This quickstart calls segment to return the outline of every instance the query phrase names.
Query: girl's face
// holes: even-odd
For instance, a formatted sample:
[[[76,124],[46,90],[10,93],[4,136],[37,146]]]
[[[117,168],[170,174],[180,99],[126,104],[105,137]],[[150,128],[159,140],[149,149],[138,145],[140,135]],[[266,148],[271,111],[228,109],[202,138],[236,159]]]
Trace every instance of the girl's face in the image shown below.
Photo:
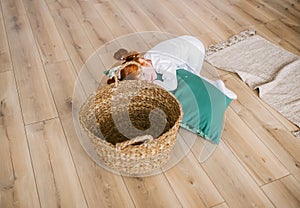
[[[151,60],[146,60],[142,58],[139,58],[138,61],[141,65],[141,66],[148,67],[152,66]]]
[[[121,70],[121,80],[125,79],[128,80],[136,80],[140,79],[141,74],[141,70],[137,67],[139,66],[133,65],[128,65],[130,66],[126,66],[125,69]]]
[[[157,77],[156,72],[152,65],[151,60],[146,60],[142,58],[138,58],[136,57],[137,60],[133,60],[139,62],[140,66],[141,64],[141,69],[136,65],[135,64],[131,64],[127,66],[120,72],[121,77],[120,80],[146,80],[151,82],[155,80]],[[110,84],[115,82],[114,77],[112,78],[107,80],[107,83]]]

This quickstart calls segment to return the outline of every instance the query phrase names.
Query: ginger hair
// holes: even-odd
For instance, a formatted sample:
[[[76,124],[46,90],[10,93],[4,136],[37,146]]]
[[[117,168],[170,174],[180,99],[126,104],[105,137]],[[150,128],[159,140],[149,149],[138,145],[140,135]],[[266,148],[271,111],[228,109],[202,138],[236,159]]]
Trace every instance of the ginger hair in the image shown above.
[[[139,67],[136,65],[132,64],[125,67],[125,68],[120,71],[120,78],[118,78],[119,81],[126,80],[137,80],[139,78],[140,70],[139,72]],[[111,77],[113,78],[107,80],[107,84],[110,84],[115,82],[115,77]]]
[[[128,52],[126,49],[119,49],[116,53],[115,51],[114,57],[115,59],[123,61],[122,65],[126,65],[126,63],[131,62],[136,62],[137,64],[130,64],[124,67],[120,72],[120,76],[118,79],[119,81],[126,80],[137,80],[139,77],[140,72],[138,64],[139,64],[139,53],[135,51]],[[110,84],[115,82],[115,77],[111,77],[113,78],[107,80],[107,84]]]

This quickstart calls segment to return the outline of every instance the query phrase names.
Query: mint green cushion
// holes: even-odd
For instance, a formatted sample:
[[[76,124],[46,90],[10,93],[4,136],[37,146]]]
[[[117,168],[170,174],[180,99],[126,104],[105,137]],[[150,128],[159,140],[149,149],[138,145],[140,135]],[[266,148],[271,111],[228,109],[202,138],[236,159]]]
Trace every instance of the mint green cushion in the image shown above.
[[[178,85],[177,89],[171,92],[178,99],[182,106],[184,114],[181,126],[186,129],[195,133],[213,142],[218,144],[220,140],[221,135],[223,126],[223,120],[225,111],[232,100],[217,88],[213,85],[200,77],[190,72],[180,68],[177,72]]]

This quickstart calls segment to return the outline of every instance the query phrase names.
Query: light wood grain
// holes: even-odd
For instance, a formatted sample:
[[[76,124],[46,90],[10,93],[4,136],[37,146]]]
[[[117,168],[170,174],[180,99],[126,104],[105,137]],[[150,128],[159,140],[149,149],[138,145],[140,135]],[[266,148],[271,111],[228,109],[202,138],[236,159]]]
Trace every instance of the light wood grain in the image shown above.
[[[82,86],[87,95],[93,94],[98,87],[98,86],[103,76],[103,71],[111,67],[111,64],[106,67],[105,67],[97,53],[93,53],[88,59],[78,75],[78,80],[80,80]]]
[[[68,52],[70,58],[77,72],[80,72],[84,64],[92,53],[95,51],[81,25],[77,19],[72,9],[68,8],[63,8],[65,9],[51,10],[51,13],[53,17],[57,27],[60,32],[62,38]]]
[[[269,22],[266,24],[266,28],[270,29],[270,30],[281,38],[288,42],[292,47],[293,49],[291,50],[295,50],[299,53],[300,52],[298,48],[298,46],[300,43],[298,32],[293,29],[298,27],[300,27],[294,24],[286,24],[282,21],[280,20],[276,20],[274,21]],[[285,31],[285,33],[283,35],[281,31]]]
[[[175,17],[169,10],[169,9],[156,0],[152,1],[142,0],[134,0],[137,5],[145,12],[147,16],[149,16],[152,20],[160,29],[160,30],[174,34],[180,35],[187,34],[186,28],[185,30],[184,27],[179,24],[178,25],[176,19],[175,21]]]
[[[111,67],[116,61],[112,59],[112,54],[120,48],[124,48],[130,51],[134,51],[145,52],[158,43],[166,39],[165,34],[143,33],[144,29],[152,30],[150,29],[152,28],[156,30],[159,28],[156,26],[153,27],[154,24],[151,19],[144,14],[140,12],[142,10],[132,1],[126,3],[125,1],[126,5],[118,2],[118,4],[110,1],[102,1],[98,4],[96,4],[96,8],[99,14],[103,19],[105,24],[109,26],[115,24],[117,21],[121,27],[117,27],[113,29],[114,37],[119,39],[116,41],[118,45],[111,44],[107,54],[103,53],[105,51],[101,50],[98,52],[100,56],[103,56],[102,60],[106,68]],[[124,21],[126,20],[120,17],[125,14],[129,17],[127,17],[128,22]],[[141,35],[135,35],[132,33],[142,31]],[[131,13],[131,16],[126,14]],[[124,35],[127,33],[129,35]],[[102,52],[102,54],[99,53]]]
[[[0,73],[0,137],[1,145],[0,154],[1,158],[0,160],[1,164],[0,175],[0,207],[40,207],[31,160],[31,158],[24,129],[20,106],[13,72],[9,71],[7,72]]]
[[[210,158],[205,162],[202,165],[205,171],[214,182],[218,190],[224,199],[227,203],[229,207],[251,207],[255,206],[260,207],[273,207],[272,203],[269,200],[264,194],[259,187],[235,157],[228,147],[221,141],[216,150]]]
[[[52,0],[45,0],[45,2],[46,2],[49,9],[50,10],[54,10],[66,8],[72,8],[72,3],[76,2],[74,3],[78,4],[78,1],[73,1],[67,0],[62,1]]]
[[[40,58],[31,29],[30,25],[26,16],[5,16],[5,19],[8,36],[8,40],[10,45],[15,75],[19,92],[21,106],[25,124],[28,124],[56,117],[57,115],[55,107],[45,74],[43,70],[43,66],[40,60]]]
[[[262,188],[267,195],[277,207],[283,207],[296,208],[300,206],[300,184],[293,176],[289,175],[289,176],[283,178],[279,180],[273,182],[262,187]]]
[[[112,29],[110,29],[114,37],[114,38],[118,38],[119,47],[127,49],[129,51],[145,51],[145,43],[141,37],[137,36],[131,36],[129,35],[134,32],[131,25],[122,18],[122,14],[117,6],[114,2],[110,1],[103,1],[100,3],[95,5],[98,12],[104,21],[106,25],[107,25]],[[115,27],[110,26],[115,24]],[[128,36],[124,36],[128,34],[129,34]],[[112,57],[113,53],[111,53]]]
[[[68,8],[72,8],[72,10],[77,19],[79,24],[82,25],[83,29],[85,30],[86,34],[91,42],[95,49],[105,44],[109,41],[113,39],[112,34],[109,29],[109,26],[106,26],[97,11],[93,2],[91,1],[64,1],[63,4],[58,4],[57,2],[53,2],[53,4],[57,4],[56,8],[59,9]]]
[[[279,121],[269,114],[269,111],[264,108],[260,101],[258,101],[256,96],[250,92],[244,93],[247,88],[244,83],[240,83],[235,79],[225,79],[225,83],[233,87],[238,94],[239,98],[238,102],[234,102],[230,105],[243,121],[245,121],[250,128],[251,128],[267,147],[269,147],[271,150],[287,169],[294,174],[298,180],[300,175],[299,162],[299,140],[296,140],[287,129],[284,128]]]
[[[177,4],[177,0],[167,0],[165,1],[161,1],[161,2],[171,12],[178,22],[182,25],[184,29],[188,31],[189,34],[196,34],[200,35],[212,32],[209,26],[198,16],[194,13],[192,11],[186,4]]]
[[[40,201],[42,207],[74,207],[83,208],[87,206],[77,173],[73,163],[60,121],[58,119],[54,119],[27,126],[26,127],[27,136],[32,159],[33,167],[35,175]]]
[[[241,160],[248,170],[248,171],[260,186],[280,178],[289,174],[289,173],[285,168],[269,149],[265,147],[261,141],[247,126],[238,116],[234,111],[229,108],[227,111],[226,123],[224,129],[223,135],[222,137],[227,144],[228,144],[235,154],[239,154],[238,158]],[[243,133],[243,137],[239,137],[239,133],[242,128]]]
[[[232,4],[228,4],[226,1],[218,2],[214,2],[206,0],[207,1],[203,1],[203,5],[209,9],[219,20],[221,22],[228,27],[236,28],[239,27],[247,25],[249,25],[249,23],[248,21],[250,20],[249,16],[246,20],[240,16],[238,12],[239,12]]]
[[[24,7],[23,2],[22,0],[1,0],[2,8],[4,17],[8,17],[19,16],[26,15],[26,12]]]
[[[133,29],[137,31],[152,31],[159,30],[158,26],[153,22],[151,18],[144,13],[143,9],[138,6],[134,1],[134,0],[125,1],[121,1],[115,0],[114,2],[115,4],[120,10],[123,14],[121,15],[124,16]]]
[[[180,203],[173,191],[171,187],[169,186],[168,182],[163,174],[160,175],[141,178],[138,177],[134,178],[129,178],[125,177],[124,179],[127,186],[128,190],[134,201],[136,207],[150,207],[148,208],[155,207],[181,207]]]
[[[225,203],[224,203],[211,207],[214,208],[228,208],[228,205]]]
[[[235,11],[239,10],[238,13],[246,13],[244,14],[240,14],[243,15],[245,20],[247,20],[249,17],[249,21],[254,24],[264,23],[269,21],[277,19],[279,17],[274,17],[273,13],[267,13],[267,11],[263,10],[259,5],[255,4],[255,2],[244,1],[232,0],[227,0],[227,1],[230,6],[235,8],[235,10],[230,13],[235,13]]]
[[[10,56],[10,51],[8,45],[6,33],[6,30],[5,30],[3,17],[2,10],[0,10],[0,73],[6,71],[12,70],[12,66]]]
[[[213,32],[224,39],[225,39],[233,33],[232,28],[229,27],[222,21],[223,20],[218,18],[215,13],[218,13],[218,11],[210,10],[204,3],[204,2],[193,0],[188,0],[184,2],[187,6],[191,8],[192,12],[196,15],[198,15],[201,19],[205,20],[204,21]]]
[[[26,15],[25,9],[23,5],[22,1],[16,0],[10,1],[6,0],[2,0],[3,4],[2,5],[4,19],[6,30],[8,40],[12,56],[13,65],[15,70],[23,68],[31,67],[42,68],[42,63],[40,62],[40,58],[39,53],[37,49],[34,37],[31,30],[30,24]]]
[[[146,15],[142,8],[137,5],[133,0],[129,0],[131,1],[123,2],[115,1],[121,13],[125,16],[131,27],[132,32],[136,32],[139,33],[139,45],[135,48],[139,48],[141,52],[145,52],[156,45],[160,42],[169,38],[177,36],[175,35],[177,34],[172,34],[165,32],[159,32],[159,28],[150,17]],[[119,43],[122,45],[126,44],[126,40]],[[136,46],[131,43],[129,47],[134,47]],[[132,42],[137,42],[133,40]]]
[[[209,48],[208,47],[222,41],[222,38],[221,38],[213,32],[212,33],[202,34],[203,35],[198,35],[197,38],[202,41],[205,47],[205,48]]]
[[[104,22],[98,13],[96,7],[95,9],[95,5],[90,2],[86,1],[82,2],[80,2],[80,9],[76,10],[76,16],[79,17],[79,20],[83,26],[91,42],[95,49],[99,48],[99,47],[103,46],[113,39],[113,36],[110,30],[110,26],[105,24]]]
[[[80,142],[80,135],[74,126],[72,110],[77,111],[88,95],[96,89],[103,76],[102,72],[117,62],[111,55],[121,47],[131,50],[145,51],[166,38],[170,38],[176,35],[190,34],[201,40],[206,47],[224,40],[233,35],[247,29],[255,29],[260,36],[300,56],[299,28],[300,24],[300,4],[298,0],[225,0],[221,1],[195,0],[178,1],[174,0],[35,0],[0,0],[0,190],[0,207],[114,207],[212,207],[216,208],[235,207],[274,207],[299,206],[299,185],[300,181],[299,142],[290,132],[299,129],[265,103],[241,81],[237,75],[219,70],[217,71],[228,87],[238,94],[238,99],[231,103],[226,113],[225,127],[220,146],[213,145],[198,137],[191,153],[188,148],[194,142],[195,136],[189,132],[180,131],[180,144],[188,155],[184,158],[179,154],[173,154],[171,161],[181,159],[178,164],[164,173],[150,177],[132,178],[116,175],[102,168],[91,159]],[[200,164],[198,160],[212,153],[206,162]],[[215,79],[215,70],[206,65],[213,73],[205,73]],[[159,33],[144,33],[144,31],[154,31]],[[107,43],[117,37],[118,41]],[[138,32],[137,36],[127,35]],[[204,152],[200,153],[204,146]]]
[[[266,22],[273,20],[273,19],[267,16],[265,16],[265,13],[261,11],[256,7],[250,3],[246,1],[226,0],[227,13],[231,16],[233,20],[237,21],[242,26],[247,26],[252,25],[263,24]]]
[[[1,140],[0,153],[0,162],[2,171],[0,173],[0,206],[2,207],[6,206],[11,207],[13,206],[13,194],[12,190],[14,183],[14,174],[11,151],[10,143],[7,130],[7,126],[6,122],[7,118],[6,114],[8,110],[6,104],[7,106],[7,93],[16,93],[16,89],[12,88],[16,86],[2,86],[3,84],[7,84],[8,81],[12,81],[12,85],[14,82],[12,73],[0,73],[1,87],[1,94],[4,94],[1,96],[0,119],[0,136]],[[12,95],[9,96],[12,97]]]
[[[91,160],[81,145],[75,129],[73,123],[72,106],[72,102],[77,103],[86,99],[86,97],[83,91],[79,89],[76,97],[72,98],[76,80],[76,74],[70,62],[60,62],[60,63],[49,65],[46,68],[47,74],[60,117],[74,163],[87,201],[88,207],[99,207],[99,204],[104,207],[133,207],[133,203],[123,181],[122,177],[110,173],[99,166]]]
[[[210,183],[207,175],[202,168],[198,165],[198,161],[196,159],[193,154],[189,153],[180,163],[165,173],[167,178],[179,199],[183,207],[210,207],[220,203],[224,200],[215,187],[213,183]],[[186,141],[190,138],[185,137]]]
[[[29,124],[40,121],[57,117],[57,113],[46,78],[43,69],[35,69],[31,68],[26,70],[22,70],[22,72],[16,72],[16,78],[20,97],[20,101],[25,124]]]
[[[292,20],[296,22],[299,22],[300,13],[299,10],[295,9],[291,4],[285,1],[277,0],[260,0],[260,2],[262,2],[266,4],[266,5],[274,10],[279,13]],[[295,4],[299,4],[299,2],[295,2]]]
[[[118,36],[127,34],[132,32],[132,30],[128,22],[127,22],[122,18],[118,9],[115,3],[111,1],[108,1],[104,0],[99,3],[95,4],[96,9],[99,14],[111,32],[114,36],[114,37],[118,37]]]
[[[44,1],[34,0],[24,0],[23,2],[28,15],[32,30],[36,39],[38,48],[39,48],[41,57],[45,64],[49,63],[53,63],[69,59],[65,49],[65,48],[57,30],[53,20],[47,6]]]
[[[267,4],[262,1],[258,0],[245,0],[250,4],[252,5],[265,16],[269,18],[270,20],[274,20],[284,18],[284,15],[278,12],[271,7]],[[237,3],[241,4],[240,2]]]

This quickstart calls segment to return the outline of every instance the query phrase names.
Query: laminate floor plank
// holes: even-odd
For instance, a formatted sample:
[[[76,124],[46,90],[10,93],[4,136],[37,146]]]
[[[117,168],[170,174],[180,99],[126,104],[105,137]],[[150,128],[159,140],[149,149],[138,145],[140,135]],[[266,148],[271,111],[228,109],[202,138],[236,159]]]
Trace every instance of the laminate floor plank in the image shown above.
[[[251,207],[255,206],[262,207],[274,207],[270,201],[255,182],[249,174],[243,167],[238,160],[231,151],[225,144],[222,140],[214,152],[207,161],[201,164],[204,170],[211,180],[215,185],[217,189],[222,196],[229,207]],[[199,146],[203,145],[197,140]],[[195,156],[199,153],[194,152]]]
[[[36,180],[40,201],[42,207],[74,207],[83,208],[87,206],[83,192],[69,150],[59,119],[54,119],[26,126],[26,129],[28,140]]]
[[[31,29],[29,22],[26,16],[5,16],[5,20],[9,44],[11,52],[13,67],[17,83],[23,115],[25,124],[29,124],[51,118],[57,117],[57,113],[43,68],[40,57]]]
[[[300,206],[300,183],[291,175],[285,177],[266,185],[262,187],[263,190],[271,200],[278,207],[283,207],[296,208]]]
[[[114,40],[113,35],[111,31],[110,30],[109,26],[106,25],[101,17],[98,13],[96,8],[94,4],[88,1],[82,1],[84,2],[80,2],[79,8],[75,11],[75,13],[86,32],[86,33],[95,49],[97,49],[103,46],[105,47],[109,47],[109,46],[108,42]]]
[[[3,72],[7,71],[12,70],[12,64],[10,56],[10,51],[8,45],[7,37],[5,28],[4,23],[2,11],[1,5],[0,7],[0,73]]]
[[[299,148],[300,142],[290,133],[288,129],[271,114],[261,103],[254,94],[248,92],[251,91],[244,83],[239,83],[236,78],[232,79],[225,79],[225,84],[229,85],[235,90],[239,97],[237,101],[232,103],[231,107],[239,116],[252,130],[260,139],[264,145],[268,147],[288,170],[300,181],[299,154]]]
[[[30,24],[26,15],[26,12],[23,4],[21,0],[10,1],[6,0],[2,0],[2,4],[3,16],[10,50],[12,56],[13,66],[16,70],[25,67],[30,67],[43,68],[41,63],[39,54],[31,28]]]
[[[111,1],[110,1],[105,0],[100,3],[95,4],[97,11],[106,24],[112,34],[116,37],[130,33],[132,33],[132,30],[128,22],[127,22],[123,19],[119,10],[115,3]]]
[[[232,4],[228,4],[226,1],[218,2],[219,3],[206,0],[202,0],[202,4],[208,8],[219,20],[229,28],[234,28],[243,26],[250,25],[249,21],[252,19],[248,17],[246,19],[239,15],[240,11]],[[254,22],[257,23],[257,21]]]
[[[113,53],[120,48],[144,52],[163,40],[180,35],[193,35],[202,41],[206,48],[246,29],[254,29],[260,35],[275,44],[295,54],[300,55],[299,29],[300,5],[298,0],[225,0],[221,1],[195,0],[178,1],[174,0],[40,0],[0,0],[0,167],[0,207],[155,207],[208,207],[212,208],[239,207],[299,207],[300,160],[299,141],[290,132],[300,128],[290,122],[260,99],[257,92],[252,90],[235,74],[217,69],[207,64],[203,68],[210,70],[202,74],[212,79],[221,78],[226,86],[238,94],[238,99],[232,102],[227,111],[220,145],[214,145],[198,137],[190,153],[188,149],[196,136],[189,132],[180,131],[180,138],[188,138],[192,140],[179,140],[185,149],[186,158],[179,154],[174,154],[170,160],[180,159],[179,163],[162,174],[145,177],[127,177],[114,174],[95,163],[83,147],[78,124],[73,119],[81,104],[100,84],[104,86],[103,71],[118,63],[113,57]]]
[[[187,33],[186,29],[182,26],[175,20],[175,16],[169,11],[169,9],[156,0],[152,1],[144,0],[134,0],[137,5],[145,12],[147,16],[149,16],[155,24],[159,27],[161,31],[171,33],[171,34],[182,35],[187,34]]]
[[[131,25],[134,30],[139,31],[159,31],[159,27],[154,23],[150,17],[146,15],[144,11],[132,0],[126,1],[127,2],[123,1],[114,0],[115,6],[116,4],[122,13],[123,13],[122,16],[124,16],[129,24]]]
[[[229,108],[227,111],[228,112],[223,134],[223,139],[242,162],[248,171],[258,184],[258,185],[262,185],[278,179],[285,176],[289,174],[288,170],[285,168],[278,158],[270,151],[253,131],[240,119],[238,115]],[[243,131],[243,137],[238,136],[240,131]],[[237,128],[237,123],[239,123],[239,127]]]
[[[51,10],[51,13],[53,17],[57,27],[60,32],[60,34],[67,50],[70,58],[78,74],[88,59],[95,51],[84,30],[82,26],[79,22],[74,13],[72,9],[68,8],[63,8],[65,9]]]
[[[177,36],[174,34],[172,34],[165,32],[160,31],[159,28],[152,19],[148,17],[142,9],[132,0],[131,0],[127,2],[123,2],[115,1],[115,3],[118,7],[120,11],[125,17],[132,29],[133,33],[139,33],[139,36],[142,41],[143,46],[140,46],[141,50],[139,51],[140,53],[145,52],[156,45],[160,42],[167,39],[169,35],[170,36]]]
[[[254,2],[245,1],[231,0],[226,0],[229,4],[239,9],[241,13],[245,13],[248,15],[244,17],[246,18],[245,19],[249,18],[247,17],[249,14],[251,22],[252,21],[254,21],[253,24],[265,23],[279,18],[279,17],[274,15],[273,13],[269,13],[265,10],[261,9],[261,7]]]
[[[40,51],[40,54],[44,64],[59,62],[64,60],[68,60],[69,58],[62,41],[60,36],[55,25],[52,17],[49,11],[47,6],[44,1],[36,0],[23,0],[24,5],[27,12],[28,18],[30,22],[33,33],[36,39],[37,45]]]
[[[187,30],[189,34],[195,34],[199,35],[208,33],[212,33],[212,32],[209,26],[203,22],[201,18],[191,11],[191,9],[185,4],[177,4],[177,0],[166,0],[160,2],[167,7],[174,16],[179,23]]]
[[[0,73],[0,138],[1,144],[0,153],[1,157],[0,162],[1,162],[0,177],[0,207],[40,207],[39,199],[30,154],[28,147],[21,111],[14,75],[12,71],[8,71],[6,72]]]
[[[1,113],[0,122],[0,136],[1,140],[0,153],[0,162],[1,166],[0,179],[0,207],[13,207],[14,198],[12,188],[13,188],[15,176],[12,157],[10,139],[8,136],[7,127],[8,127],[7,123],[7,113],[9,113],[6,104],[8,98],[14,96],[6,93],[16,93],[16,89],[13,89],[14,86],[13,73],[4,72],[0,74],[1,86],[1,102],[0,115]],[[2,83],[6,85],[8,81],[12,81],[11,85],[6,86],[2,86]]]
[[[263,1],[257,0],[245,0],[248,2],[256,8],[260,11],[271,20],[274,20],[284,18],[285,16],[275,10],[271,7],[270,7],[265,3]]]
[[[299,22],[300,15],[300,11],[295,8],[290,4],[287,2],[279,0],[260,0],[263,2],[267,4],[267,6],[271,8],[281,14],[285,17],[286,17],[296,22]],[[295,3],[298,4],[300,3]]]
[[[23,0],[1,0],[3,16],[6,17],[21,16],[26,15],[26,11],[23,2]]]
[[[217,16],[216,17],[216,13],[218,13],[218,10],[212,10],[208,8],[207,7],[202,1],[190,0],[184,1],[184,2],[192,11],[195,15],[199,16],[208,27],[216,34],[220,37],[224,39],[233,34],[232,28],[227,26],[224,21]],[[236,23],[234,27],[237,27]]]
[[[266,27],[267,28],[277,35],[282,39],[286,41],[297,50],[298,53],[300,53],[300,47],[299,49],[300,43],[300,37],[299,33],[293,28],[299,28],[300,26],[294,26],[285,24],[284,22],[280,20],[275,20],[277,21],[273,21],[269,22],[265,25]],[[284,33],[281,32],[284,31]],[[300,21],[300,18],[299,19]]]
[[[124,180],[136,207],[143,207],[147,208],[158,207],[183,207],[179,201],[173,191],[168,182],[163,174],[153,176],[145,177],[125,177]]]
[[[228,208],[228,205],[225,203],[224,203],[211,207],[214,208]]]
[[[57,106],[63,129],[65,133],[70,150],[84,194],[85,195],[88,207],[99,207],[99,205],[106,207],[135,207],[125,185],[121,176],[115,175],[98,166],[95,162],[91,160],[81,145],[73,123],[72,103],[79,108],[76,104],[83,102],[87,98],[80,84],[78,89],[76,89],[77,93],[73,96],[77,76],[75,70],[70,62],[62,62],[55,64],[47,65],[46,70],[55,101]]]
[[[211,181],[194,156],[190,151],[180,162],[180,163],[165,173],[168,180],[173,188],[181,203],[183,207],[211,207],[224,201],[223,198],[218,191],[215,186]],[[184,139],[189,139],[188,137]]]

